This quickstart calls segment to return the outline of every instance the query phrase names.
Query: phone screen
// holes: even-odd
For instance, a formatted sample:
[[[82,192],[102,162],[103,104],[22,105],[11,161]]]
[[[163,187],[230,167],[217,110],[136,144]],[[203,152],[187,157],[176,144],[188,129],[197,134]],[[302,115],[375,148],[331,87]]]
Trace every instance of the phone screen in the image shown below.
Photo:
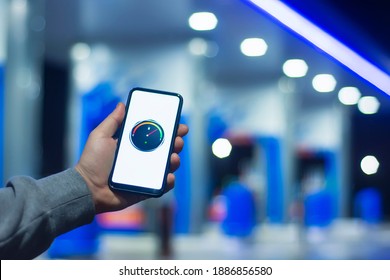
[[[118,145],[117,151],[110,180],[110,185],[114,188],[133,191],[137,191],[154,195],[160,195],[165,184],[169,163],[169,158],[173,147],[173,143],[180,117],[180,113],[182,105],[182,98],[179,94],[137,88],[130,91],[127,107],[127,111]]]

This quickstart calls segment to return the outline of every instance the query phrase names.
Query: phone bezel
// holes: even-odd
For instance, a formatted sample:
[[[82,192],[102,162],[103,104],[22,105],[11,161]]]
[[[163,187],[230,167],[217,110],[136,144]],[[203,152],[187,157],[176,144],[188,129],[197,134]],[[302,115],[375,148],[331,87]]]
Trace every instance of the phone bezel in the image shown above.
[[[167,176],[169,172],[170,162],[170,157],[173,151],[175,138],[176,137],[180,119],[183,102],[183,98],[180,94],[176,93],[153,89],[138,87],[134,87],[136,88],[131,89],[128,95],[126,106],[125,116],[121,126],[117,146],[113,163],[109,177],[108,183],[111,188],[115,190],[131,192],[137,193],[150,196],[157,197],[161,196],[165,192],[167,180]],[[125,124],[127,117],[132,96],[134,91],[143,91],[152,93],[159,94],[174,96],[179,98],[179,102],[178,109],[176,115],[173,133],[171,136],[171,141],[168,156],[166,160],[165,169],[161,188],[157,189],[147,188],[147,187],[131,185],[114,182],[112,181],[113,174],[117,160],[118,153],[122,138]]]

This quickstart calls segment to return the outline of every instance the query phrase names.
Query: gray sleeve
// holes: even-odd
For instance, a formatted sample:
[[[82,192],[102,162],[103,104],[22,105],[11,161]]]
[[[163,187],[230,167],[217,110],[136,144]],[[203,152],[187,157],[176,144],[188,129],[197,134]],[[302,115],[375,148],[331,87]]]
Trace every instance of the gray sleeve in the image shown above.
[[[91,222],[95,215],[95,211],[92,196],[83,179],[75,169],[69,169],[62,172],[39,180],[35,180],[30,177],[17,177],[13,178],[8,182],[6,187],[0,189],[0,259],[32,259],[48,249],[54,238],[61,234],[80,226]]]

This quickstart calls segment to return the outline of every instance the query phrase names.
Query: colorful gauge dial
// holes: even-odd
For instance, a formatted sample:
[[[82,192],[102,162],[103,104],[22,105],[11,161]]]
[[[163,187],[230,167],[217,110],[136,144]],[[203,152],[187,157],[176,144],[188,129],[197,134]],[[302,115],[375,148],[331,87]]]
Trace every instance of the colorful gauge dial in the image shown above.
[[[134,147],[141,151],[145,152],[149,152],[154,150],[159,147],[162,143],[164,139],[164,131],[162,127],[156,122],[152,120],[146,120],[137,123],[131,130],[130,139]]]

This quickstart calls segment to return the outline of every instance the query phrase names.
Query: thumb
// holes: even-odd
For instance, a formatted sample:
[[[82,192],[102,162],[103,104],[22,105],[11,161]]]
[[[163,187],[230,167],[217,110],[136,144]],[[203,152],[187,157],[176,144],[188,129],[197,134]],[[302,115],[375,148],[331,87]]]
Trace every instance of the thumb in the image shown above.
[[[125,105],[122,103],[118,103],[118,104],[112,113],[108,116],[96,127],[95,132],[95,133],[105,137],[112,137],[117,130],[121,124],[124,118],[125,112]]]

